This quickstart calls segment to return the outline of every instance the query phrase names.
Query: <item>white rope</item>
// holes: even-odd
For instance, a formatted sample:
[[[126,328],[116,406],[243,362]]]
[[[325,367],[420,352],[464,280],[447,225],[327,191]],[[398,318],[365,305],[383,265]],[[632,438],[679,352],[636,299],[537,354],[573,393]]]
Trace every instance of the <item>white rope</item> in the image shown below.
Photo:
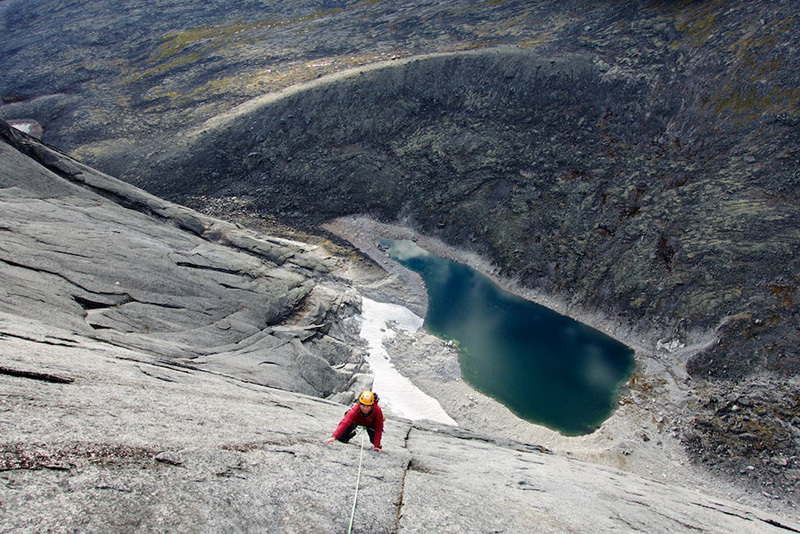
[[[357,501],[360,482],[360,478],[362,469],[362,465],[364,445],[364,432],[361,432],[361,447],[357,479],[356,483],[355,492],[351,514],[350,521],[347,533],[351,534],[353,525],[356,506]]]

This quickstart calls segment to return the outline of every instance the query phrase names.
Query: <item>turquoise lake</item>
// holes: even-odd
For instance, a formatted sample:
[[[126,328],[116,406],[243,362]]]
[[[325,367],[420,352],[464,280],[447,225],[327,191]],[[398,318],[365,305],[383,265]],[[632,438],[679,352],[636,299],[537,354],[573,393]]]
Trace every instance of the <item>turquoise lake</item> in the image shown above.
[[[596,430],[613,412],[619,387],[627,381],[633,369],[633,351],[623,344],[586,325],[502,290],[489,279],[467,266],[432,255],[410,241],[382,239],[380,243],[395,261],[420,274],[425,283],[429,299],[428,311],[424,321],[425,330],[441,338],[452,340],[458,345],[462,377],[474,388],[496,399],[520,417],[568,435],[582,435]]]

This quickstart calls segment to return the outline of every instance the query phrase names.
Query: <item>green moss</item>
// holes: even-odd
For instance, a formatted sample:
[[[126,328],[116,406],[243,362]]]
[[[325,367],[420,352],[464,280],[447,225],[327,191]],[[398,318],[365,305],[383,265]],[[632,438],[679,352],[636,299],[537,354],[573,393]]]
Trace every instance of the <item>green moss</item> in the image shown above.
[[[786,71],[791,68],[780,51],[780,44],[797,23],[797,17],[793,16],[763,24],[757,20],[747,19],[741,21],[719,20],[725,15],[724,2],[706,2],[687,5],[673,12],[675,28],[684,35],[672,44],[673,49],[687,49],[694,53],[702,46],[705,54],[734,58],[724,66],[725,72],[721,86],[709,92],[709,96],[704,103],[707,109],[716,114],[734,117],[736,127],[744,127],[766,114],[787,114],[795,118],[800,112],[800,89],[783,83]]]
[[[198,28],[176,32],[169,33],[162,38],[162,43],[158,50],[149,59],[149,63],[159,63],[170,59],[181,53],[186,48],[204,42],[208,42],[225,36],[227,32],[222,28],[210,28]]]
[[[775,284],[767,285],[767,289],[771,291],[773,295],[779,298],[782,306],[788,308],[792,308],[794,304],[793,298],[796,292],[797,288],[789,285]]]
[[[671,14],[674,18],[674,26],[679,32],[683,33],[688,41],[695,46],[702,46],[717,30],[719,21],[718,14],[725,2],[720,0],[705,2],[678,1],[672,2],[661,2],[660,7]]]
[[[128,82],[135,82],[140,81],[151,76],[163,74],[167,72],[175,69],[184,65],[192,63],[202,58],[201,54],[197,53],[181,57],[168,63],[158,65],[152,68],[140,72],[128,78]]]
[[[548,34],[545,34],[539,37],[528,39],[523,40],[517,43],[517,46],[524,48],[531,48],[540,44],[552,41],[554,39],[552,35]]]
[[[145,64],[150,66],[142,70],[138,68],[136,74],[129,76],[126,81],[133,82],[140,81],[148,77],[162,75],[181,66],[197,61],[220,49],[235,47],[243,43],[259,41],[260,37],[256,34],[287,25],[294,25],[338,14],[343,11],[343,8],[317,10],[302,16],[289,19],[266,19],[250,22],[237,22],[223,25],[204,26],[169,32],[162,37],[162,44],[145,59]],[[350,8],[376,3],[377,0],[363,0]]]

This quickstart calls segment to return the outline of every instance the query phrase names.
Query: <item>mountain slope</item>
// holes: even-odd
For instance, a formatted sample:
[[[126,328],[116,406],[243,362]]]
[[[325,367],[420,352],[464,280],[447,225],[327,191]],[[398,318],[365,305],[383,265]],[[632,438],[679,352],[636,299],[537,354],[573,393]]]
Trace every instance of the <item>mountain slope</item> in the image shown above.
[[[445,242],[466,257],[477,256],[500,281],[636,346],[638,367],[631,389],[653,404],[647,420],[679,437],[698,463],[749,484],[753,493],[793,498],[800,478],[798,308],[800,93],[797,14],[794,2],[735,1],[633,3],[569,1],[415,2],[185,2],[177,0],[49,3],[0,1],[0,117],[40,122],[45,139],[111,174],[228,220],[280,222],[310,230],[326,216],[369,215]],[[158,325],[182,323],[183,315],[144,294],[127,303],[104,287],[89,287],[93,294],[59,299],[87,310],[63,317],[85,327],[83,313],[99,319],[98,327],[124,323],[116,304],[134,316],[147,306],[160,312]],[[172,339],[168,354],[206,358],[184,340]],[[123,336],[150,350],[165,350],[153,335],[140,332]],[[272,319],[232,316],[242,335]],[[237,309],[229,300],[227,310],[209,322],[192,323],[213,339],[213,321]],[[202,251],[178,262],[206,267],[214,263]],[[300,284],[292,298],[311,303],[325,290],[300,297],[311,286]],[[329,391],[342,377],[330,376],[310,389]],[[356,365],[348,356],[335,356],[334,364]],[[240,368],[258,375],[247,355]],[[30,314],[51,313],[34,303]],[[340,76],[354,66],[365,73]],[[207,286],[217,289],[223,272]]]
[[[306,380],[310,366],[284,369],[271,366],[256,375],[243,368],[231,345],[260,358],[275,356],[276,349],[247,343],[232,324],[211,348],[203,326],[186,333],[184,322],[167,324],[159,305],[171,311],[188,302],[211,316],[226,303],[224,292],[210,290],[207,276],[239,295],[242,279],[286,279],[260,249],[243,249],[235,234],[248,235],[250,245],[260,237],[228,225],[225,243],[207,243],[208,226],[224,224],[160,200],[88,168],[2,125],[0,157],[3,296],[0,314],[0,379],[3,409],[0,420],[0,519],[4,531],[177,532],[342,532],[347,529],[360,459],[358,444],[324,446],[323,441],[341,417],[344,406],[295,392],[307,389],[304,382],[286,383],[285,376],[298,373]],[[488,530],[605,532],[618,528],[649,531],[797,532],[800,525],[776,515],[546,452],[542,447],[482,436],[466,430],[388,419],[384,453],[366,453],[354,517],[354,532],[484,532]],[[187,241],[208,260],[205,269],[185,265]],[[202,345],[218,366],[185,361]],[[301,325],[277,331],[273,324],[260,324],[266,334],[300,336]],[[280,284],[260,294],[267,305],[287,290]],[[183,269],[190,269],[192,285],[177,284]],[[254,314],[260,306],[241,300],[242,309]],[[322,343],[307,346],[307,352],[319,358]],[[181,258],[180,262],[154,264],[156,257]],[[125,310],[133,302],[146,308],[146,313]],[[126,302],[109,302],[123,292]],[[160,270],[140,273],[146,264]],[[38,162],[17,150],[35,154]]]
[[[222,366],[226,373],[264,384],[320,396],[342,392],[362,365],[357,333],[341,326],[358,311],[359,303],[346,280],[334,276],[341,263],[316,246],[263,236],[162,200],[87,167],[40,144],[2,123],[0,127],[2,166],[3,241],[0,246],[4,296],[0,310],[39,320],[86,336],[142,352],[144,361],[193,365],[212,370]],[[33,155],[52,170],[40,166],[16,148]]]

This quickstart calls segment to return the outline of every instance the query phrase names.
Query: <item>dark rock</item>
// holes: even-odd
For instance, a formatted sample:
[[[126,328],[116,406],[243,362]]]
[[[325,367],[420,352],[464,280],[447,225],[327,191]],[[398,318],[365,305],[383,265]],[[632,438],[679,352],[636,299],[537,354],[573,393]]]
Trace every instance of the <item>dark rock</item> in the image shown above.
[[[184,461],[180,453],[176,452],[169,451],[165,451],[156,455],[154,459],[159,462],[175,466],[184,466]]]

